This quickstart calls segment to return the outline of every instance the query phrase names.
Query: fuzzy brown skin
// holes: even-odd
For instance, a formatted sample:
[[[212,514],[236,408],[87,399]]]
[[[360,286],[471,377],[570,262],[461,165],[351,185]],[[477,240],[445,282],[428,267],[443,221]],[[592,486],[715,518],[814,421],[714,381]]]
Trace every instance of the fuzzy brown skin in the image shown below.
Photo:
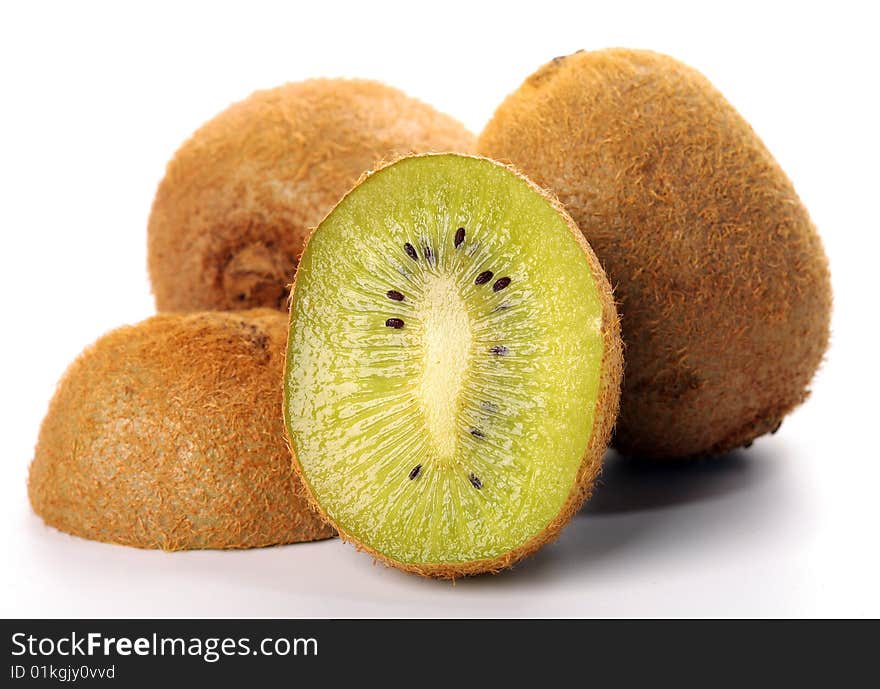
[[[603,357],[592,431],[571,491],[559,512],[544,529],[517,548],[499,557],[465,562],[443,563],[409,563],[396,560],[360,542],[332,519],[316,499],[299,461],[289,433],[289,425],[285,423],[292,455],[294,471],[299,476],[312,507],[337,530],[340,538],[388,566],[421,576],[452,580],[465,576],[502,572],[556,539],[562,529],[581,508],[592,492],[595,480],[601,469],[604,456],[618,415],[623,365],[623,347],[620,331],[620,324],[611,287],[599,261],[575,223],[556,198],[527,179],[531,187],[547,199],[565,220],[570,231],[587,258],[602,304]],[[521,172],[510,166],[505,166],[517,175],[523,176]],[[291,303],[295,298],[296,284],[291,289]],[[366,180],[374,171],[362,176],[359,184]],[[396,160],[382,166],[380,170],[400,161]]]
[[[808,386],[827,348],[832,297],[827,259],[813,224],[785,174],[744,119],[701,74],[671,58],[651,52],[616,49],[574,54],[545,64],[502,103],[478,140],[479,152],[520,166],[526,174],[555,192],[579,225],[606,269],[619,301],[626,352],[626,373],[615,445],[628,454],[659,458],[719,453],[750,443],[754,438],[777,428],[783,417],[808,396]]]
[[[412,152],[445,151],[471,152],[475,144],[473,135],[457,121],[387,85],[365,80],[316,79],[257,92],[227,109],[199,129],[175,154],[157,191],[148,225],[148,264],[158,311],[234,310],[262,306],[286,310],[288,290],[306,235],[363,174],[381,160]]]
[[[266,309],[251,312],[156,316],[137,325],[120,328],[101,338],[78,357],[60,381],[40,431],[28,484],[32,507],[48,524],[68,533],[95,540],[138,547],[171,550],[206,548],[245,548],[328,538],[335,534],[309,507],[291,470],[279,409],[287,321],[283,315]]]

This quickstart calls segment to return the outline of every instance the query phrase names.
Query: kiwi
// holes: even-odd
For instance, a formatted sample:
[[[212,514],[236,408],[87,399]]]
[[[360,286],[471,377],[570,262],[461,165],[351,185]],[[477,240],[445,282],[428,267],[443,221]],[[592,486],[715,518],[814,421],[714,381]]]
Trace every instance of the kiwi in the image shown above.
[[[160,315],[105,335],[81,354],[62,378],[42,425],[29,476],[29,495],[34,510],[50,525],[74,535],[105,542],[169,550],[205,548],[243,548],[328,538],[335,534],[310,508],[292,471],[281,418],[281,386],[287,319],[277,312],[265,309],[251,312]]]
[[[815,228],[788,178],[744,119],[701,74],[669,57],[646,51],[613,49],[579,53],[545,64],[502,103],[478,139],[478,152],[521,167],[532,179],[554,191],[587,237],[607,272],[619,301],[627,364],[615,445],[627,454],[659,458],[721,453],[750,443],[754,438],[778,428],[784,416],[807,397],[809,384],[827,348],[832,298],[827,260]]]
[[[344,538],[390,565],[419,574],[446,578],[504,569],[555,537],[590,493],[617,411],[621,366],[619,327],[610,287],[588,244],[558,203],[515,171],[487,159],[451,154],[406,157],[366,177],[318,226],[304,250],[292,294],[283,406],[295,467],[316,507]]]
[[[289,285],[307,234],[366,171],[382,160],[408,153],[436,151],[472,152],[475,138],[457,121],[387,85],[367,80],[316,79],[260,91],[235,104],[201,127],[177,152],[169,164],[154,200],[148,226],[148,265],[157,307],[161,311],[235,310],[263,306],[286,310]]]

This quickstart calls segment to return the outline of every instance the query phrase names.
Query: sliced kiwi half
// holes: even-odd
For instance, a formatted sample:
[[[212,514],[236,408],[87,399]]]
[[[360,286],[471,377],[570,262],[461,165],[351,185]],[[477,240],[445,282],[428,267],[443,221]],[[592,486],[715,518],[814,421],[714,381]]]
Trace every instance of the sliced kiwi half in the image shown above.
[[[517,172],[488,159],[449,153],[405,157],[365,177],[314,230],[301,257],[292,296],[283,409],[296,469],[315,505],[344,537],[388,564],[420,574],[447,577],[501,570],[553,538],[590,493],[617,412],[621,367],[619,328],[610,288],[595,256],[571,219],[553,199]]]

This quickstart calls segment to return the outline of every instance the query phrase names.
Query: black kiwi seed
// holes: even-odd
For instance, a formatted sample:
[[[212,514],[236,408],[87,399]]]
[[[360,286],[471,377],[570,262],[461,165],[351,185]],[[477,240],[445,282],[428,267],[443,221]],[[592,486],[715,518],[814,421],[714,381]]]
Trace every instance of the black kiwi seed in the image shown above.
[[[493,291],[498,292],[504,289],[510,284],[511,280],[509,277],[502,277],[496,281],[493,285]]]
[[[489,351],[493,354],[501,356],[505,356],[509,353],[509,349],[503,345],[498,345],[491,347]]]
[[[488,270],[482,272],[476,277],[475,282],[476,285],[482,285],[488,282],[493,276],[493,272]]]
[[[404,249],[408,256],[414,261],[418,261],[418,256],[414,247],[408,242],[404,244]]]
[[[475,474],[471,472],[469,476],[470,483],[478,490],[482,488],[482,482]]]
[[[418,464],[410,471],[409,476],[409,480],[414,480],[419,474],[421,470],[422,466],[421,464]]]
[[[463,242],[465,238],[465,227],[461,227],[457,229],[454,239],[454,245],[457,249]]]
[[[482,439],[485,438],[485,435],[480,429],[476,428],[472,428],[471,427],[470,432],[474,437]]]
[[[401,302],[404,301],[404,295],[400,292],[396,290],[389,290],[385,293],[387,297],[392,300]]]
[[[404,327],[404,320],[397,318],[390,318],[386,320],[385,325],[388,327],[396,329],[400,329]]]
[[[434,259],[433,253],[429,245],[425,244],[423,250],[424,256],[426,260],[429,264],[433,265]]]

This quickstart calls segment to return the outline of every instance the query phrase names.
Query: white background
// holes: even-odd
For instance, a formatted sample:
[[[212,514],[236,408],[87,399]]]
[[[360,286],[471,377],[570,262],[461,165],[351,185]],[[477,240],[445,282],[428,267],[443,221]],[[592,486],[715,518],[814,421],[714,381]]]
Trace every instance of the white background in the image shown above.
[[[877,273],[880,196],[877,19],[869,15],[872,3],[676,3],[576,2],[332,3],[262,4],[107,3],[22,4],[0,8],[0,277],[4,304],[0,364],[0,448],[0,616],[594,616],[639,615],[880,616],[880,556],[878,550],[880,455],[872,438],[878,427]],[[109,329],[147,317],[154,310],[146,273],[145,228],[152,196],[173,151],[202,122],[255,89],[313,76],[360,76],[381,79],[448,112],[478,132],[502,98],[538,66],[556,55],[617,45],[664,51],[702,70],[749,120],[787,171],[821,231],[831,260],[835,294],[832,347],[808,403],[787,420],[778,434],[724,458],[669,468],[643,468],[610,455],[603,483],[595,498],[555,543],[510,573],[449,583],[418,579],[383,567],[338,541],[241,552],[160,553],[89,542],[48,529],[29,509],[24,483],[37,431],[57,379],[78,351]]]

